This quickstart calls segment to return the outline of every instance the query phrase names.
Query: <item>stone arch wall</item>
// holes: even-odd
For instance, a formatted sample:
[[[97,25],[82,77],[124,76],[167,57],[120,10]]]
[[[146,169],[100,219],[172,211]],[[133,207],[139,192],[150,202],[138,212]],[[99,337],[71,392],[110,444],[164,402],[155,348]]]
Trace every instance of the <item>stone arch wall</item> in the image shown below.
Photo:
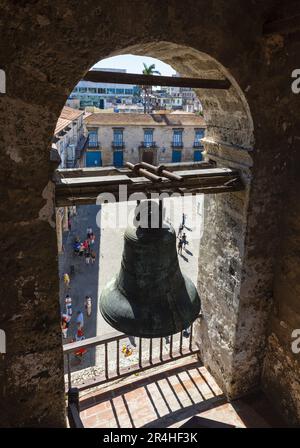
[[[57,118],[69,93],[85,71],[98,60],[125,49],[147,50],[185,73],[189,70],[196,72],[223,70],[236,81],[243,95],[232,96],[205,97],[206,119],[211,123],[206,149],[210,157],[225,165],[240,166],[247,184],[251,178],[251,188],[240,194],[211,198],[207,204],[207,227],[215,228],[215,233],[205,234],[203,248],[210,249],[200,254],[199,285],[204,305],[204,319],[199,325],[202,355],[229,396],[238,396],[259,384],[266,342],[266,326],[273,298],[273,275],[279,241],[278,232],[282,203],[288,188],[286,180],[288,169],[295,161],[296,136],[299,122],[297,97],[290,91],[290,74],[299,60],[299,40],[281,36],[262,36],[263,24],[277,4],[276,0],[258,3],[222,0],[208,4],[203,0],[141,1],[89,0],[82,2],[70,2],[66,0],[15,2],[3,0],[0,22],[0,53],[1,69],[5,69],[7,84],[6,94],[0,96],[0,162],[2,199],[0,203],[4,257],[0,267],[1,279],[0,328],[7,332],[7,354],[0,361],[1,388],[0,421],[2,426],[65,426],[63,368],[59,322],[57,262],[55,258],[56,240],[53,216],[53,187],[51,176],[54,168],[49,160],[51,138]],[[292,375],[284,384],[279,381],[278,372],[272,370],[272,351],[281,349],[287,354],[287,332],[283,338],[275,327],[269,327],[270,333],[279,336],[273,339],[262,381],[268,391],[274,382],[278,387],[277,397],[285,392],[284,407],[295,410],[292,397]],[[171,61],[158,54],[164,41],[187,48],[186,64],[173,53]],[[254,125],[249,126],[249,112],[243,96],[247,99]],[[231,127],[227,126],[229,104],[232,112]],[[293,373],[299,372],[299,361],[294,360]],[[200,57],[193,59],[189,52],[192,47]],[[247,150],[254,145],[252,129],[255,129],[255,146],[251,154]],[[221,316],[220,322],[208,316]],[[212,125],[218,115],[218,126]]]
[[[262,368],[263,340],[266,330],[266,318],[270,309],[269,304],[255,311],[242,307],[241,290],[245,279],[242,279],[245,253],[245,241],[248,222],[248,209],[253,165],[252,152],[255,151],[253,121],[246,97],[229,71],[210,56],[192,48],[168,42],[155,42],[141,45],[135,45],[113,54],[136,54],[155,57],[169,64],[184,76],[220,79],[226,77],[231,80],[232,86],[228,91],[199,89],[197,93],[202,102],[204,116],[207,126],[207,132],[204,141],[206,157],[214,161],[220,166],[236,168],[240,170],[245,184],[245,191],[220,195],[209,195],[204,197],[204,231],[200,247],[198,288],[201,294],[203,317],[198,323],[196,337],[203,360],[217,378],[225,393],[232,398],[241,395],[259,384],[259,378]],[[239,326],[244,326],[248,316],[252,321],[241,332]],[[252,344],[245,343],[251,332]],[[252,370],[247,369],[252,365]]]

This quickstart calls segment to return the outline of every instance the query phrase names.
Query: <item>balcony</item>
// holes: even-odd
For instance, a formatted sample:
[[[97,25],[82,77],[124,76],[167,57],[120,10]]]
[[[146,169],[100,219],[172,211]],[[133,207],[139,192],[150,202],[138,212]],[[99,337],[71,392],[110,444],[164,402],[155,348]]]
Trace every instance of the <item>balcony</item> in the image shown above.
[[[75,157],[76,159],[80,159],[82,155],[84,150],[88,145],[89,140],[88,136],[86,136],[82,135],[77,142],[77,145],[75,149]]]
[[[100,144],[98,141],[91,141],[89,138],[87,145],[88,148],[99,148]]]
[[[125,144],[126,143],[122,142],[113,141],[112,144],[112,148],[115,150],[123,150],[125,148]]]
[[[153,142],[148,142],[142,141],[140,145],[140,148],[145,149],[153,149],[157,148],[157,146],[156,142],[152,141]]]
[[[171,336],[168,343],[164,343],[164,338],[146,340],[138,338],[132,355],[125,359],[121,349],[123,340],[126,336],[120,333],[88,339],[81,342],[65,344],[64,353],[68,358],[68,366],[71,366],[71,358],[78,348],[103,350],[101,361],[102,370],[99,377],[94,370],[89,379],[79,375],[77,382],[68,368],[68,413],[70,427],[119,428],[211,428],[280,427],[282,422],[278,418],[262,393],[258,392],[249,397],[237,400],[233,403],[229,402],[212,376],[203,365],[198,357],[199,348],[193,344],[193,325],[189,337],[183,341],[182,334]]]
[[[193,148],[197,148],[198,149],[203,148],[203,145],[201,141],[195,141],[193,144]]]
[[[183,149],[183,142],[172,141],[171,143],[171,147],[174,149]]]

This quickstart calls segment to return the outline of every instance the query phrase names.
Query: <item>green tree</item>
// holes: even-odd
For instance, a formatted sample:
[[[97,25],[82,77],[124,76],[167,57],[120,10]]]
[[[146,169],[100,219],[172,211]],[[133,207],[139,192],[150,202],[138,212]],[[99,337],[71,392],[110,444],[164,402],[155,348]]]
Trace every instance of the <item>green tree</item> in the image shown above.
[[[152,86],[142,86],[142,89],[144,93],[144,113],[149,113],[150,111],[150,96],[152,93]],[[160,74],[160,72],[156,70],[155,69],[155,64],[152,64],[148,66],[144,63],[143,64],[144,68],[142,73],[145,75],[149,75]]]

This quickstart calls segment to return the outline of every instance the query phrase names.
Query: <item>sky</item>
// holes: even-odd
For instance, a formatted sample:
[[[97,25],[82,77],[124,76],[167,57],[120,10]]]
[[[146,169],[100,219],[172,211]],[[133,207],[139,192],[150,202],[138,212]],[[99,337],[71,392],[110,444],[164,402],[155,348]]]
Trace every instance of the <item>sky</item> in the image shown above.
[[[127,70],[127,73],[137,73],[141,74],[143,70],[143,61],[148,65],[155,63],[155,70],[159,71],[161,75],[167,76],[171,76],[177,72],[169,65],[157,59],[151,57],[143,56],[138,56],[127,54],[129,55],[121,55],[104,59],[98,62],[94,67],[103,68],[122,68]]]

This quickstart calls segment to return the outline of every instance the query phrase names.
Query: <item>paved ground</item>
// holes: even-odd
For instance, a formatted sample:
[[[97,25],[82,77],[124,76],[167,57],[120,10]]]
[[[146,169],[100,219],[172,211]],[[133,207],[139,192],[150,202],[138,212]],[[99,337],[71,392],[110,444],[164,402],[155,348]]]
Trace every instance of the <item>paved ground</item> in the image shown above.
[[[64,311],[64,299],[67,292],[72,298],[73,314],[70,326],[68,332],[68,339],[62,342],[67,343],[75,337],[76,327],[76,314],[79,309],[84,313],[84,330],[86,339],[97,335],[97,325],[98,303],[97,305],[98,289],[99,257],[100,243],[100,230],[96,225],[96,217],[101,207],[92,205],[84,207],[77,207],[77,215],[71,218],[71,232],[64,232],[63,246],[64,244],[64,253],[59,256],[60,288],[60,300],[61,310]],[[74,256],[72,245],[74,240],[77,236],[83,241],[86,237],[86,231],[89,226],[93,228],[96,238],[94,245],[94,249],[97,255],[95,264],[86,265],[84,257]],[[84,300],[86,295],[92,296],[92,316],[87,318],[84,307]],[[64,290],[63,275],[66,271],[70,275],[72,264],[74,267],[74,273],[71,277],[70,287],[69,291]],[[86,364],[93,365],[95,361],[95,352],[90,350],[86,358]],[[77,367],[73,361],[73,370],[82,368],[82,365]]]
[[[75,272],[71,279],[70,295],[73,301],[73,317],[69,332],[68,343],[73,338],[76,330],[75,319],[77,310],[84,310],[84,297],[89,294],[93,299],[93,309],[91,318],[85,317],[84,329],[86,338],[92,337],[96,335],[103,335],[115,331],[105,321],[99,311],[98,304],[102,289],[113,276],[118,273],[123,249],[123,236],[127,223],[127,209],[125,213],[126,219],[121,219],[124,205],[107,204],[102,206],[101,211],[99,206],[85,206],[77,207],[77,216],[72,217],[72,227],[71,232],[66,232],[64,236],[64,244],[65,252],[60,258],[59,264],[61,280],[64,272],[70,273],[70,265],[74,266]],[[193,197],[169,199],[164,201],[166,209],[166,220],[174,226],[177,233],[182,217],[182,213],[186,214],[186,226],[185,231],[189,243],[179,260],[181,270],[196,283],[197,279],[199,243],[202,227],[202,196]],[[83,240],[86,235],[86,230],[91,225],[97,238],[94,247],[97,254],[97,262],[93,265],[86,265],[84,259],[73,254],[72,243],[77,235]],[[95,358],[95,350],[89,350],[82,362],[79,366],[73,358],[71,362],[73,371],[81,370],[96,365],[103,367],[103,350],[99,348]],[[115,365],[115,345],[111,345],[109,349],[109,361],[110,365]],[[131,358],[121,359],[121,364],[129,364],[136,361],[137,350],[134,350],[134,354]],[[60,297],[62,310],[64,302],[65,292],[62,280]],[[135,203],[127,203],[134,210]],[[158,348],[158,340],[154,345],[154,351]],[[163,350],[168,351],[167,345]],[[189,340],[185,340],[186,345]]]
[[[113,385],[109,385],[99,390],[81,396],[80,400],[81,418],[85,427],[112,428],[224,428],[260,428],[281,427],[285,426],[281,419],[275,414],[273,408],[262,393],[257,393],[242,399],[229,402],[223,394],[214,379],[195,357],[189,357],[150,371],[141,373],[138,378],[131,377]]]

